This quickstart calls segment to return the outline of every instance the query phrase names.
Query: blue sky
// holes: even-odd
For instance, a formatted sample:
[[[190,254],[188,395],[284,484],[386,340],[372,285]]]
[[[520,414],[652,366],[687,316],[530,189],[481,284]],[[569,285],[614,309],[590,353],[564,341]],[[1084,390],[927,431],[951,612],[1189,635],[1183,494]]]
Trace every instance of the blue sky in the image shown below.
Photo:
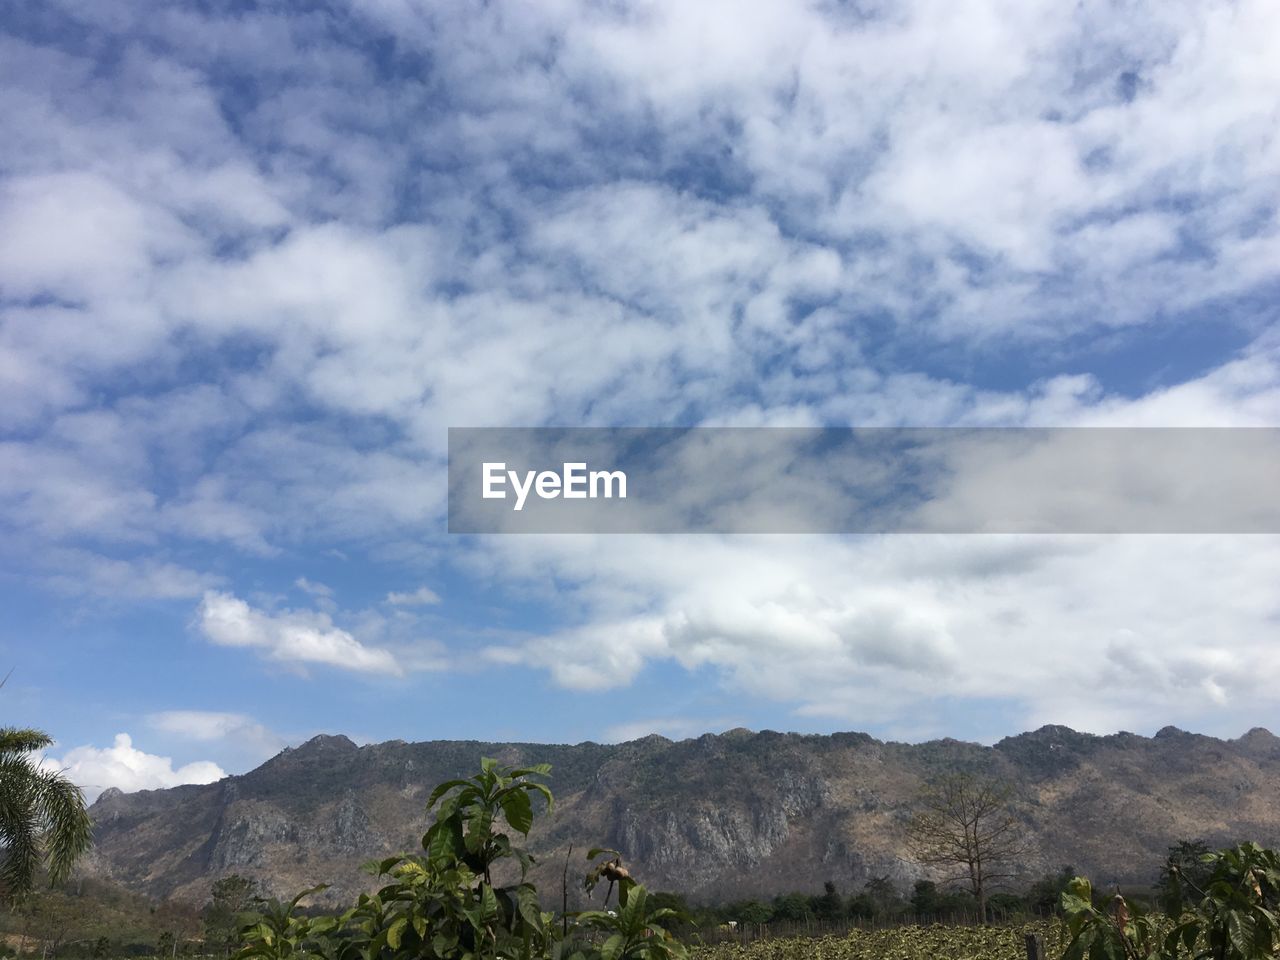
[[[615,740],[655,732],[677,737],[736,726],[990,740],[1044,723],[1149,733],[1168,723],[1233,737],[1256,725],[1279,726],[1280,544],[1275,537],[449,537],[444,531],[444,449],[448,426],[713,425],[1280,426],[1280,115],[1280,11],[1268,0],[1074,4],[1020,0],[782,3],[418,2],[141,4],[50,0],[9,9],[0,43],[0,659],[14,673],[0,695],[6,717],[57,736],[50,758],[90,788],[160,786],[237,772],[319,731],[377,739]]]

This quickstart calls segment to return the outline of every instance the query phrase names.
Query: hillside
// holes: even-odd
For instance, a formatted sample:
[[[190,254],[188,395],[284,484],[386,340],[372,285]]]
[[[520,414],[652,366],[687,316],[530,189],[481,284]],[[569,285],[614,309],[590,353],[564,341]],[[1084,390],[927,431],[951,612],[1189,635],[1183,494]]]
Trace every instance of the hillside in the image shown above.
[[[979,770],[1013,782],[1033,852],[1024,866],[1030,876],[1070,863],[1102,883],[1150,881],[1170,842],[1196,836],[1223,843],[1243,838],[1280,843],[1280,739],[1261,728],[1227,741],[1166,728],[1151,739],[1127,733],[1099,737],[1046,726],[987,747],[948,739],[919,744],[883,743],[864,734],[802,735],[738,730],[677,742],[654,736],[618,745],[554,745],[395,741],[359,747],[343,736],[322,736],[281,753],[254,770],[213,784],[127,794],[109,789],[92,807],[97,843],[88,868],[150,895],[203,899],[212,880],[232,872],[258,877],[272,891],[285,894],[322,880],[334,884],[330,896],[346,896],[368,884],[358,865],[373,856],[415,848],[427,822],[422,804],[435,783],[474,772],[482,755],[510,763],[550,762],[557,809],[535,827],[530,846],[544,857],[540,879],[558,889],[566,847],[614,846],[651,888],[681,890],[699,899],[724,899],[796,889],[817,891],[828,878],[847,891],[885,873],[905,886],[923,873],[906,858],[902,829],[914,799],[929,776],[955,769]]]

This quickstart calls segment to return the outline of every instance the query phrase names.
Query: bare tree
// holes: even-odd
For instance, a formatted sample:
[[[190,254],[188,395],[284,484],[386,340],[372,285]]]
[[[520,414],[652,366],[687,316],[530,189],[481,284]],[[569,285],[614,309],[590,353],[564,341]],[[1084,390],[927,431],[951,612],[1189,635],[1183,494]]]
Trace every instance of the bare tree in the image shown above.
[[[954,773],[937,780],[922,797],[908,828],[908,839],[914,855],[920,863],[951,868],[947,882],[967,884],[977,901],[981,918],[986,919],[987,894],[992,887],[1015,876],[1013,868],[1025,849],[1017,821],[1009,808],[1013,789],[1007,784],[979,778],[967,773]]]

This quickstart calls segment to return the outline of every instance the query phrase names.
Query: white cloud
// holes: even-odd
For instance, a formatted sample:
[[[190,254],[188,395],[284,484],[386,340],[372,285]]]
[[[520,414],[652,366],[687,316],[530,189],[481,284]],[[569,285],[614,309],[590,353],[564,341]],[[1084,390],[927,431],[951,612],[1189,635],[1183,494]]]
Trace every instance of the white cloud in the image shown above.
[[[146,556],[136,559],[118,559],[90,551],[75,549],[47,549],[33,552],[35,568],[39,570],[44,583],[60,593],[132,600],[162,599],[167,600],[199,597],[207,590],[221,585],[225,578],[219,575],[204,573],[158,557]]]
[[[126,732],[115,735],[113,746],[101,749],[86,745],[71,749],[60,759],[46,758],[42,763],[48,769],[60,770],[84,790],[87,799],[92,802],[103,790],[114,787],[126,792],[173,787],[184,784],[207,784],[221,779],[227,775],[220,767],[210,761],[197,761],[175,768],[171,758],[149,754],[134,747],[131,737]]]
[[[271,756],[286,745],[286,740],[249,716],[237,713],[193,710],[171,710],[148,715],[147,721],[154,729],[188,740],[205,743],[227,743],[240,751],[262,757]]]
[[[388,592],[385,601],[393,605],[408,606],[435,605],[441,603],[441,598],[430,588],[424,585],[412,591],[402,592]]]
[[[352,30],[335,40],[315,17],[178,11],[147,18],[126,2],[50,5],[117,38],[125,54],[107,63],[52,48],[57,37],[0,39],[0,169],[0,424],[0,519],[8,531],[5,572],[111,597],[203,598],[199,628],[215,644],[250,647],[272,660],[394,675],[397,661],[370,638],[417,624],[342,629],[328,612],[254,610],[191,557],[196,546],[214,571],[295,548],[399,558],[433,551],[445,506],[444,445],[447,425],[737,423],[1088,425],[1280,425],[1280,372],[1270,291],[1280,276],[1278,7],[1270,0],[1059,5],[1046,0],[832,4],[682,2],[493,4],[456,13],[409,3],[354,2]],[[489,655],[545,668],[574,688],[627,683],[654,658],[722,671],[738,688],[844,718],[899,715],[937,696],[1028,699],[1027,713],[1098,725],[1163,711],[1247,711],[1268,668],[1258,649],[1273,612],[1258,598],[1271,541],[1027,541],[611,542],[508,540],[483,550],[474,569],[521,588],[566,576],[545,598],[568,626]],[[1208,373],[1152,386],[1089,372],[1102,336],[1119,329],[1138,342],[1197,326]],[[393,79],[359,42],[364,21],[394,29],[403,71]],[[225,94],[229,64],[255,88],[252,108]],[[1151,688],[1102,683],[1113,674],[1154,677]],[[986,370],[986,351],[1018,353]]]
[[[306,611],[285,611],[273,614],[255,609],[233,595],[215,591],[205,593],[197,612],[198,627],[208,640],[221,646],[256,648],[271,660],[303,664],[322,664],[356,672],[398,675],[403,672],[395,657],[385,649],[365,647],[348,632],[335,626],[327,613]]]
[[[1002,703],[1025,724],[1061,722],[1088,730],[1147,729],[1156,721],[1236,733],[1267,712],[1278,675],[1271,640],[1277,606],[1270,585],[1280,554],[1280,539],[1270,537],[892,537],[852,540],[834,537],[628,538],[625,552],[606,538],[498,538],[486,551],[495,573],[539,584],[549,569],[559,582],[580,585],[559,601],[578,610],[582,625],[489,650],[490,658],[545,668],[560,685],[576,689],[605,689],[630,683],[649,662],[671,660],[690,670],[710,669],[743,695],[792,704],[798,713],[857,727],[920,726],[921,713],[965,709],[964,704]],[[1117,660],[1127,650],[1146,659]]]
[[[311,581],[304,577],[297,577],[294,582],[295,586],[300,590],[312,596],[320,598],[332,598],[333,590],[325,584]]]

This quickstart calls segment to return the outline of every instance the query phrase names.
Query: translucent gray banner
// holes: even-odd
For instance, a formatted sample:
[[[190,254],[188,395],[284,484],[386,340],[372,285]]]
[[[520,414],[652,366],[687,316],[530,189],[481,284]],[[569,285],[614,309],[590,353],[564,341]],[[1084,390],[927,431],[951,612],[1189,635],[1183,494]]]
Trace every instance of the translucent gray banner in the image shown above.
[[[449,433],[449,532],[459,533],[1280,533],[1280,428],[853,428],[450,428]]]

